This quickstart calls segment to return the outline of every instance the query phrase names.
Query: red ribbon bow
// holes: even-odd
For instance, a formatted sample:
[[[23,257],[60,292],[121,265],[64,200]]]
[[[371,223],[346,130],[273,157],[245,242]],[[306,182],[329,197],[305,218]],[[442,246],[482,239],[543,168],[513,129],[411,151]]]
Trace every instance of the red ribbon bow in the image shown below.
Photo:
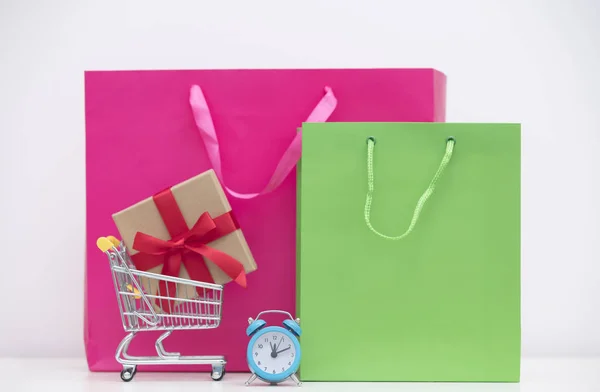
[[[184,218],[170,189],[167,189],[152,197],[171,236],[171,240],[163,240],[138,231],[135,237],[132,248],[140,252],[132,256],[132,260],[139,270],[148,270],[163,264],[161,274],[178,277],[182,262],[188,272],[190,279],[210,283],[215,283],[204,261],[204,257],[214,263],[234,281],[245,288],[246,284],[246,275],[243,265],[234,258],[223,252],[208,246],[207,244],[238,229],[238,224],[230,211],[213,219],[208,212],[203,213],[190,230],[188,228]],[[160,280],[158,296],[175,298],[177,284]],[[173,307],[173,299],[161,298],[160,305],[163,311],[170,313]],[[203,288],[198,288],[199,295]]]

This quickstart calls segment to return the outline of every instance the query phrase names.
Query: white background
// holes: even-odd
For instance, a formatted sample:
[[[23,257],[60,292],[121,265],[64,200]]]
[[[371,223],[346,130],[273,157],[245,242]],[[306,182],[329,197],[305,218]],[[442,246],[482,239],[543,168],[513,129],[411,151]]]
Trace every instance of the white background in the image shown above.
[[[600,355],[600,186],[600,98],[600,56],[599,3],[595,0],[463,0],[261,1],[257,0],[165,1],[0,0],[0,152],[1,166],[0,221],[2,253],[0,260],[0,292],[3,304],[0,316],[0,356],[83,356],[83,291],[85,216],[85,147],[83,70],[110,69],[341,67],[434,67],[448,74],[447,121],[498,122],[521,122],[523,127],[522,248],[522,318],[524,355]]]

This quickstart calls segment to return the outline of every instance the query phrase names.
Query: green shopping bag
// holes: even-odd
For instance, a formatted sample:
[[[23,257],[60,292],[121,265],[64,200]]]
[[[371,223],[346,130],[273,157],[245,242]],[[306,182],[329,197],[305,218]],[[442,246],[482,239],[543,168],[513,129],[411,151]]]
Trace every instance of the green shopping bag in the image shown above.
[[[298,313],[303,327],[300,375],[303,381],[397,381],[518,382],[520,378],[520,124],[381,123],[332,123],[304,124],[302,154],[298,175]]]

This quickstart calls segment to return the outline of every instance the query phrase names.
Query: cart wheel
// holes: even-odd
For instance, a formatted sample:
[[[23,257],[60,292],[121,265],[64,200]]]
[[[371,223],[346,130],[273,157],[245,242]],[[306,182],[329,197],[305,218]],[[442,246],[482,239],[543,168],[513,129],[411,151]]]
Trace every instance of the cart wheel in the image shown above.
[[[211,374],[211,378],[215,381],[221,381],[226,373],[225,368],[224,366],[213,366]]]
[[[137,369],[134,365],[133,367],[129,367],[125,368],[121,371],[121,379],[126,382],[128,382],[132,380],[137,372]]]

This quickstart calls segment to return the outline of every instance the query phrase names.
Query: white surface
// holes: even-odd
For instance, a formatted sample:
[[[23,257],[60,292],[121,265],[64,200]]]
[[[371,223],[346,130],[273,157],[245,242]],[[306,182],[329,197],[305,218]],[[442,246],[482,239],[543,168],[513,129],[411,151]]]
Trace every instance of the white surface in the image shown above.
[[[85,219],[85,204],[83,71],[87,69],[134,69],[290,67],[434,67],[448,74],[448,121],[523,123],[522,271],[523,350],[524,354],[600,354],[600,211],[600,175],[600,102],[598,2],[594,0],[512,0],[498,1],[464,0],[354,1],[350,0],[254,1],[74,0],[50,1],[0,0],[0,148],[1,170],[0,223],[3,253],[0,286],[5,299],[0,327],[0,355],[83,356],[82,321]],[[15,316],[35,303],[35,312]]]
[[[83,360],[61,359],[21,359],[17,360],[5,359],[0,361],[0,389],[20,392],[58,390],[62,392],[78,391],[99,392],[125,391],[130,392],[209,391],[216,392],[274,390],[269,386],[257,380],[247,388],[244,384],[249,374],[226,374],[222,382],[213,382],[207,373],[138,373],[131,382],[125,383],[121,381],[118,373],[89,373]],[[303,383],[300,390],[290,381],[280,384],[285,390],[294,391],[360,392],[367,391],[442,392],[597,392],[600,388],[600,358],[568,358],[546,359],[523,359],[521,382],[508,384],[500,383]]]

